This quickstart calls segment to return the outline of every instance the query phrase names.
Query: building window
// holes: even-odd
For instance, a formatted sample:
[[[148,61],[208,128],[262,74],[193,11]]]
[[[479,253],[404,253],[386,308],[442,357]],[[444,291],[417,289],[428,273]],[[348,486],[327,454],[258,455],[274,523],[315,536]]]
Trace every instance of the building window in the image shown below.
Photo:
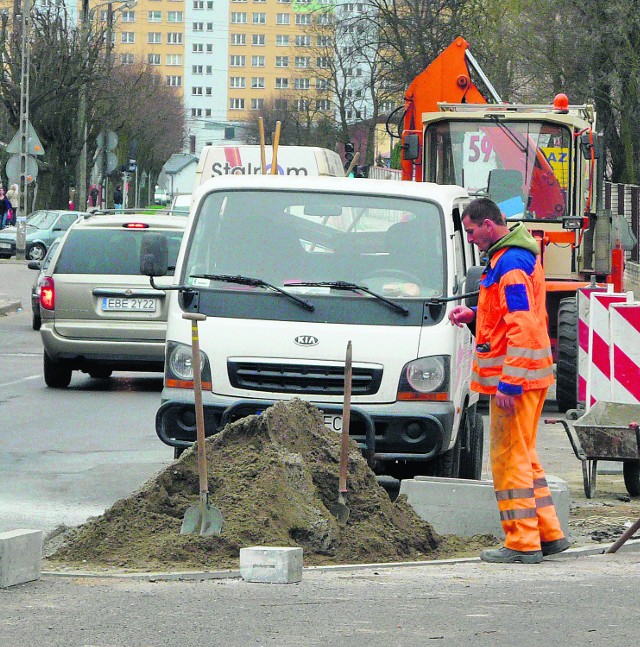
[[[306,78],[298,78],[294,79],[294,88],[298,90],[303,89],[310,89],[310,79]]]
[[[288,89],[289,87],[289,79],[285,77],[276,77],[275,81],[275,85],[276,89]]]
[[[129,44],[133,44],[135,41],[135,33],[133,32],[122,32],[121,35],[121,42],[124,43]]]
[[[298,25],[310,25],[311,23],[311,14],[309,13],[305,13],[303,14],[297,13],[295,17],[295,24]]]
[[[127,11],[122,11],[121,14],[121,19],[123,23],[131,23],[135,22],[135,11],[129,10]]]
[[[250,106],[251,104],[251,110],[262,110],[264,107],[264,99],[262,98],[252,98],[251,101]]]
[[[331,68],[331,58],[329,57],[318,57],[317,60],[317,67],[320,68],[326,69]]]
[[[197,75],[202,75],[203,73],[203,65],[193,65],[192,68],[192,74]]]
[[[196,32],[200,32],[204,31],[204,22],[193,22],[192,25],[192,30]]]
[[[162,12],[160,11],[148,11],[148,22],[162,22]]]
[[[206,46],[206,52],[208,53],[212,53],[213,51],[213,44],[211,43],[207,43]]]
[[[316,81],[316,89],[319,90],[328,90],[329,88],[329,81],[325,79],[317,78]]]
[[[265,78],[263,77],[252,77],[251,86],[252,89],[264,89],[265,87]]]
[[[331,101],[328,99],[317,99],[316,102],[316,110],[323,111],[327,111],[331,110],[332,106],[331,105]]]
[[[232,12],[231,17],[231,23],[234,24],[246,24],[247,22],[247,13],[245,12]]]
[[[134,62],[134,54],[130,53],[124,53],[120,55],[120,60],[123,65],[132,65]]]
[[[204,0],[193,0],[193,9],[196,10],[203,10],[204,8]]]
[[[311,36],[305,35],[296,35],[295,38],[295,45],[299,47],[307,47],[311,45]]]
[[[389,112],[396,108],[395,102],[391,101],[384,101],[380,103],[380,111],[383,112]]]
[[[291,2],[291,0],[277,0],[278,3],[285,4],[290,4]]]
[[[183,40],[183,34],[180,32],[169,32],[167,35],[167,43],[170,44],[182,44]]]
[[[161,33],[159,32],[151,32],[149,33],[148,34],[148,41],[146,41],[150,44],[161,44],[162,40]]]
[[[211,117],[212,115],[212,110],[210,108],[206,108],[205,111],[205,117]]]
[[[201,43],[193,43],[192,46],[192,52],[195,53],[203,53],[204,51],[204,45]]]
[[[289,65],[289,57],[287,56],[276,56],[275,63],[275,67],[288,67]]]
[[[252,16],[252,20],[253,24],[266,24],[266,13],[260,12],[254,12]]]
[[[212,67],[211,65],[207,65],[205,69],[205,74],[210,75],[212,74]]]
[[[288,105],[286,99],[275,99],[274,104],[275,109],[278,110],[287,110]]]
[[[213,31],[213,22],[207,22],[207,31],[209,32]]]
[[[230,58],[230,66],[233,67],[244,67],[246,64],[246,56],[242,55],[231,55]]]
[[[331,36],[325,35],[321,35],[323,36],[317,36],[317,46],[324,47],[329,47],[333,45],[333,40]]]
[[[236,89],[241,88],[245,88],[246,86],[246,81],[245,77],[230,77],[230,88]]]
[[[194,96],[202,96],[203,94],[203,88],[200,86],[194,86],[193,85],[191,94]]]
[[[289,35],[276,35],[276,46],[289,46]]]
[[[295,62],[294,64],[296,68],[306,68],[311,66],[311,59],[310,57],[306,57],[296,56],[295,58]]]
[[[244,110],[245,108],[245,99],[243,98],[231,98],[230,101],[230,109],[233,110]]]
[[[167,17],[167,21],[170,23],[182,23],[183,21],[183,12],[181,11],[169,11]]]
[[[319,13],[316,18],[316,23],[319,25],[332,25],[334,21],[332,13]]]
[[[231,44],[236,46],[245,45],[246,43],[246,34],[241,34],[235,33],[231,35]]]
[[[251,63],[252,67],[264,67],[265,65],[265,56],[252,56],[251,59]]]
[[[166,79],[166,85],[173,87],[181,87],[182,85],[182,77],[180,76],[174,75],[172,76],[167,76]]]
[[[194,117],[201,117],[202,115],[202,109],[200,108],[192,108],[191,111],[191,116]]]
[[[153,66],[154,65],[161,65],[161,55],[159,54],[148,54],[147,59],[148,64]]]
[[[308,111],[310,107],[310,100],[308,99],[295,99],[293,103],[294,105],[294,109],[298,111]]]
[[[182,66],[182,55],[180,54],[167,54],[166,59],[166,65],[169,66]]]
[[[206,86],[208,87],[205,87],[205,96],[209,96],[208,97],[212,96],[212,89],[210,86]]]
[[[252,45],[257,46],[265,46],[265,42],[266,38],[264,34],[253,34],[252,37]]]
[[[240,3],[240,2],[244,3],[248,1],[246,0],[231,0],[231,2],[236,3]]]
[[[277,13],[276,16],[276,24],[282,25],[286,25],[290,24],[290,14],[286,13]]]

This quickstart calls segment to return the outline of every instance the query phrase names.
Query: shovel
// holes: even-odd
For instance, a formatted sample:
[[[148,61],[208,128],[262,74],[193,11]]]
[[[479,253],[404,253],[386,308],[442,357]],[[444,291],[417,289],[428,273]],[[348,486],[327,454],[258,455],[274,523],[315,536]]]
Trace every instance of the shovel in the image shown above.
[[[199,313],[183,313],[183,319],[191,320],[192,338],[192,366],[194,378],[194,391],[197,437],[197,451],[200,497],[199,505],[191,506],[186,510],[181,527],[181,534],[198,534],[202,536],[219,535],[222,529],[223,517],[219,509],[211,506],[209,500],[206,447],[202,398],[202,390],[198,328],[198,321],[206,321],[206,316]]]
[[[350,514],[350,510],[345,501],[345,495],[347,491],[347,470],[351,398],[352,368],[352,343],[350,340],[347,345],[345,364],[345,379],[343,413],[341,443],[340,470],[338,498],[338,502],[329,508],[331,512],[336,518],[339,525],[346,525]]]

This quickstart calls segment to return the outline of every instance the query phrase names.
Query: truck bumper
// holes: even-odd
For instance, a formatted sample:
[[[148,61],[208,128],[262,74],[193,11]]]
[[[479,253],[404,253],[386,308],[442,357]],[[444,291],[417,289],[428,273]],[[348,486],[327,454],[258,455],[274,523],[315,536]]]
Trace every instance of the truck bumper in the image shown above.
[[[380,462],[400,460],[413,461],[428,460],[438,455],[451,443],[454,415],[454,408],[451,402],[397,402],[388,404],[360,406],[356,404],[351,406],[350,437],[358,443],[370,465]],[[176,397],[164,401],[156,415],[156,431],[160,439],[169,446],[180,448],[190,447],[196,438],[195,411],[193,399]],[[205,435],[209,436],[219,432],[227,424],[249,415],[259,414],[274,404],[274,400],[249,400],[225,399],[217,397],[215,402],[204,402]],[[327,415],[341,415],[343,406],[333,403],[311,402]]]

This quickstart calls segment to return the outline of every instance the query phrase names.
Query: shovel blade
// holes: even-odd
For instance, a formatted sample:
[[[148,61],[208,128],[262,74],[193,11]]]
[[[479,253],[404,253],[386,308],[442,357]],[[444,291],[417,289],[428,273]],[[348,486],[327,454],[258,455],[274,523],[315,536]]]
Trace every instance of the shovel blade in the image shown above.
[[[332,515],[337,519],[338,525],[343,526],[347,523],[350,513],[350,508],[345,504],[345,499],[342,492],[340,492],[337,503],[330,506],[330,511]]]
[[[219,535],[221,532],[223,524],[223,516],[219,509],[210,506],[202,512],[202,517],[200,531],[199,535],[204,536]]]
[[[181,527],[180,534],[193,534],[199,532],[202,524],[202,511],[200,506],[190,506],[185,512]]]

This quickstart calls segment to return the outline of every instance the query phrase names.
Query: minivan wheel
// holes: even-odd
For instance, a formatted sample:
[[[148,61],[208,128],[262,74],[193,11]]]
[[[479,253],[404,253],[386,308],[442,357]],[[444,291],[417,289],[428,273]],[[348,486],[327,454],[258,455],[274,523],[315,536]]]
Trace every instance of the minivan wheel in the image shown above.
[[[39,261],[43,259],[46,254],[46,248],[41,243],[35,243],[29,250],[27,256],[29,260]]]
[[[64,365],[51,359],[45,352],[44,355],[44,379],[48,387],[53,388],[65,388],[69,386],[72,374],[72,370]]]
[[[483,455],[484,433],[484,421],[480,414],[476,413],[474,419],[474,425],[470,435],[470,447],[463,450],[461,454],[460,467],[460,472],[459,477],[465,479],[480,480],[482,475]]]

